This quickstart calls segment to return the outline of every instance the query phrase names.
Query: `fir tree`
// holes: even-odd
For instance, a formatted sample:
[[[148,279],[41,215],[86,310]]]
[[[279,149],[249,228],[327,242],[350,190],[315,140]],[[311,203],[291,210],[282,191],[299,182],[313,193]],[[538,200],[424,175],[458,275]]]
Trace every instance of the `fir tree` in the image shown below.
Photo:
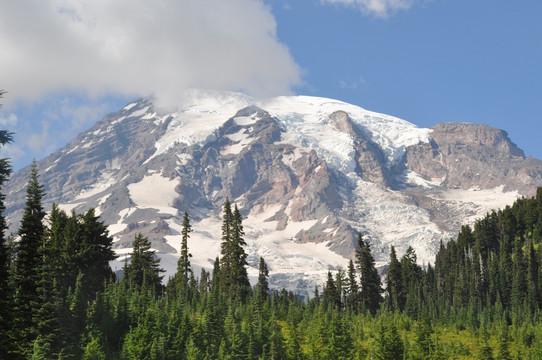
[[[355,267],[353,262],[350,258],[347,271],[346,296],[346,306],[353,310],[357,310],[359,305],[359,289],[357,281],[357,277]]]
[[[340,294],[330,271],[328,271],[326,284],[323,290],[323,301],[325,307],[329,305],[339,309],[341,303]]]
[[[163,276],[159,274],[165,271],[160,268],[160,259],[156,257],[155,252],[151,250],[151,244],[147,237],[139,234],[135,238],[132,250],[130,263],[125,266],[123,280],[132,286],[139,288],[143,287],[145,285],[147,286],[158,294],[160,294],[162,290],[162,285],[161,283]]]
[[[221,251],[222,257],[220,261],[220,267],[221,285],[223,292],[238,300],[244,301],[250,290],[250,285],[246,268],[248,264],[246,259],[247,255],[243,248],[246,244],[243,238],[244,234],[242,223],[242,217],[236,205],[232,213],[231,204],[227,198],[224,207],[224,215],[222,229],[222,238]]]
[[[256,286],[256,297],[262,301],[266,300],[268,296],[269,290],[268,279],[269,273],[267,265],[263,257],[260,256],[259,265],[259,269],[258,282]]]
[[[16,288],[16,308],[14,329],[20,349],[19,354],[25,357],[29,357],[33,350],[33,342],[37,335],[37,325],[34,320],[41,306],[41,300],[38,290],[41,281],[40,270],[42,266],[42,260],[39,250],[42,243],[45,229],[43,225],[45,214],[41,201],[45,194],[43,185],[39,184],[37,164],[34,160],[31,166],[26,198],[26,204],[19,232],[20,238],[16,262],[16,278],[15,282]]]
[[[109,235],[107,228],[95,213],[95,209],[91,208],[84,214],[77,216],[79,227],[79,247],[80,251],[74,259],[78,269],[82,271],[84,275],[84,288],[89,299],[94,298],[97,292],[103,290],[104,283],[108,280],[114,279],[114,275],[108,263],[118,257],[112,249],[113,239]]]
[[[404,355],[404,344],[398,332],[395,322],[391,319],[380,319],[376,341],[376,347],[374,353],[374,358],[383,360],[396,359],[402,359]]]
[[[401,265],[397,258],[394,246],[391,246],[390,255],[390,260],[388,268],[388,272],[386,278],[386,288],[388,295],[388,304],[391,310],[397,310],[402,311],[404,307],[405,303],[405,296],[404,281],[403,281]]]
[[[373,314],[375,314],[381,302],[381,280],[375,265],[373,256],[372,256],[369,243],[363,240],[361,233],[358,233],[356,255],[356,264],[360,273],[360,285],[361,289],[360,298],[362,307],[368,310]]]
[[[9,282],[11,260],[10,257],[10,250],[8,246],[5,231],[7,227],[4,215],[5,207],[5,195],[3,192],[3,186],[10,176],[12,169],[9,159],[5,158],[0,158],[0,349],[4,349],[5,352],[13,350],[13,342],[8,335],[11,328],[11,318],[12,312],[11,308],[13,307],[12,298],[13,292],[10,286],[10,280]],[[13,133],[5,130],[0,130],[0,146],[4,146],[12,142],[13,138]],[[0,99],[5,92],[0,90]]]
[[[188,240],[190,236],[190,232],[192,231],[191,225],[190,225],[188,212],[185,212],[183,219],[183,227],[181,233],[182,237],[181,241],[181,245],[180,256],[177,265],[176,282],[178,290],[186,290],[189,278],[192,273],[190,262],[190,257],[192,257],[188,250]]]

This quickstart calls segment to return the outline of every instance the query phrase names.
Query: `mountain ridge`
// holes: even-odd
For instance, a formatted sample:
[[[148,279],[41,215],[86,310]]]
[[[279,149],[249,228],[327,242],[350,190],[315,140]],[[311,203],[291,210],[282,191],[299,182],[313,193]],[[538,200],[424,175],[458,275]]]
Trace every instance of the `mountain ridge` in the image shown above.
[[[542,182],[542,162],[528,157],[509,139],[505,131],[482,125],[459,123],[439,124],[425,130],[400,119],[368,111],[353,105],[330,99],[298,96],[256,100],[241,94],[192,90],[183,94],[179,110],[162,113],[151,99],[139,99],[106,116],[61,149],[38,162],[48,196],[44,200],[46,207],[55,201],[68,211],[95,207],[115,238],[116,251],[121,255],[129,252],[134,235],[140,232],[149,237],[169,272],[175,268],[175,254],[179,249],[180,217],[188,210],[195,230],[189,243],[196,266],[210,268],[219,251],[220,209],[226,196],[238,205],[245,220],[250,275],[255,276],[258,256],[264,256],[269,264],[271,285],[309,293],[330,268],[345,267],[354,250],[354,237],[359,230],[371,244],[377,263],[388,261],[389,246],[394,244],[400,253],[413,245],[421,262],[431,261],[439,243],[455,236],[461,224],[482,216],[490,209],[504,206],[522,195],[531,195]],[[12,231],[24,204],[25,168],[14,174],[7,186],[7,214]],[[122,259],[112,266],[122,267]]]

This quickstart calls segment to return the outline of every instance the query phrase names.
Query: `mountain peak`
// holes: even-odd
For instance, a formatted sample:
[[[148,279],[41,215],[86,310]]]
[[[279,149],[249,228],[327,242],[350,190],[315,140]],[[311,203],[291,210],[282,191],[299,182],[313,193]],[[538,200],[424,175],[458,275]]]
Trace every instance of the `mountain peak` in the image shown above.
[[[239,206],[244,218],[250,276],[256,276],[259,256],[263,256],[271,269],[270,284],[309,294],[317,283],[321,283],[328,270],[346,266],[353,254],[356,234],[361,231],[370,243],[377,263],[387,263],[390,245],[394,245],[399,255],[412,245],[421,262],[432,261],[439,244],[457,233],[461,225],[484,215],[488,211],[511,203],[519,196],[533,194],[537,186],[542,184],[542,163],[535,159],[525,159],[521,150],[512,143],[505,132],[482,125],[462,124],[439,124],[427,130],[392,116],[376,113],[336,100],[304,96],[285,96],[261,100],[235,93],[189,90],[179,95],[179,106],[166,109],[154,99],[140,99],[105,117],[64,147],[38,163],[47,194],[43,204],[59,203],[62,209],[81,212],[93,206],[109,227],[119,254],[128,252],[136,233],[148,236],[170,274],[175,268],[184,211],[189,212],[194,230],[189,245],[195,267],[209,268],[220,251],[221,207],[226,196]],[[15,173],[6,188],[10,230],[15,232],[23,209],[27,168]],[[122,258],[112,266],[122,268]]]

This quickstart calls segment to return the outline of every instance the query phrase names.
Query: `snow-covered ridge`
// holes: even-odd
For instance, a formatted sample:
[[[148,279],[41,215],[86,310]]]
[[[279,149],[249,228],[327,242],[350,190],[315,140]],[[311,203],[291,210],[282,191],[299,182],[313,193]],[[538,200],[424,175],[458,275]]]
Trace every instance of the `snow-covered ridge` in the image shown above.
[[[340,110],[345,111],[356,125],[361,127],[370,140],[379,145],[390,163],[397,162],[403,155],[407,146],[429,142],[430,129],[420,128],[413,124],[398,118],[365,110],[360,107],[336,100],[306,96],[283,96],[266,99],[256,99],[237,93],[191,90],[180,96],[180,105],[178,110],[167,115],[163,114],[161,118],[173,117],[166,132],[156,143],[156,151],[153,157],[163,153],[177,143],[184,143],[190,145],[201,143],[214,139],[213,134],[226,120],[234,116],[237,111],[247,106],[254,105],[268,112],[279,120],[286,132],[282,140],[296,146],[314,150],[334,168],[342,172],[348,173],[353,171],[355,167],[353,156],[353,140],[350,135],[335,128],[330,122],[329,115]],[[235,122],[239,124],[247,121],[244,117]]]
[[[523,161],[510,145],[494,156],[493,137],[504,138],[492,129],[451,124],[424,129],[398,118],[377,113],[337,100],[306,96],[284,96],[259,100],[237,93],[191,90],[180,93],[176,108],[162,108],[158,100],[144,99],[134,101],[106,117],[55,154],[41,161],[42,178],[49,190],[47,201],[58,203],[63,209],[80,213],[91,207],[103,218],[115,240],[115,250],[120,255],[128,254],[135,234],[140,232],[149,237],[168,271],[166,278],[174,272],[180,244],[183,211],[189,211],[194,231],[189,241],[193,267],[211,269],[215,258],[220,252],[221,207],[226,196],[242,210],[250,276],[256,277],[259,256],[263,256],[270,267],[270,286],[311,294],[314,285],[324,283],[328,271],[345,267],[353,253],[355,236],[360,231],[370,243],[378,265],[385,265],[389,258],[389,246],[394,245],[399,256],[412,245],[421,263],[432,262],[439,243],[456,235],[460,226],[483,216],[490,210],[510,204],[542,180],[542,163]],[[14,174],[15,181],[7,191],[12,208],[23,209],[26,174]],[[454,146],[470,138],[470,147]],[[113,267],[122,268],[124,256]],[[513,156],[505,156],[508,148]]]

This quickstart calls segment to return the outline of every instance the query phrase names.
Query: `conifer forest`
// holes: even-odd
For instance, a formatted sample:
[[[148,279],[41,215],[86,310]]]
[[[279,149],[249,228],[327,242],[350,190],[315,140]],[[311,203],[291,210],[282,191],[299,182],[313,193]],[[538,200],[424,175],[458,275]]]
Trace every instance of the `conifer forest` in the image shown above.
[[[175,276],[167,280],[146,236],[138,235],[134,239],[130,262],[125,264],[122,277],[117,278],[108,264],[116,257],[107,228],[92,208],[83,214],[67,213],[55,206],[45,210],[41,202],[46,193],[39,181],[38,168],[34,161],[28,180],[25,211],[17,234],[7,234],[6,218],[0,217],[0,359],[16,359],[295,359],[542,359],[542,248],[542,189],[532,198],[521,198],[505,209],[489,213],[472,226],[464,225],[456,238],[441,244],[433,264],[419,265],[412,247],[399,257],[391,246],[387,270],[381,275],[376,267],[369,244],[360,233],[357,238],[355,256],[341,269],[328,272],[327,281],[316,288],[312,297],[305,299],[285,290],[270,290],[268,282],[269,270],[264,258],[259,258],[259,274],[256,285],[249,283],[242,217],[236,205],[226,200],[223,207],[221,249],[211,271],[193,272],[188,242],[191,232],[190,215],[184,212],[181,249]],[[0,159],[0,187],[8,180],[11,170],[9,159]],[[0,131],[0,142],[3,146],[13,140],[10,131]],[[0,212],[5,210],[5,195],[0,195]]]

